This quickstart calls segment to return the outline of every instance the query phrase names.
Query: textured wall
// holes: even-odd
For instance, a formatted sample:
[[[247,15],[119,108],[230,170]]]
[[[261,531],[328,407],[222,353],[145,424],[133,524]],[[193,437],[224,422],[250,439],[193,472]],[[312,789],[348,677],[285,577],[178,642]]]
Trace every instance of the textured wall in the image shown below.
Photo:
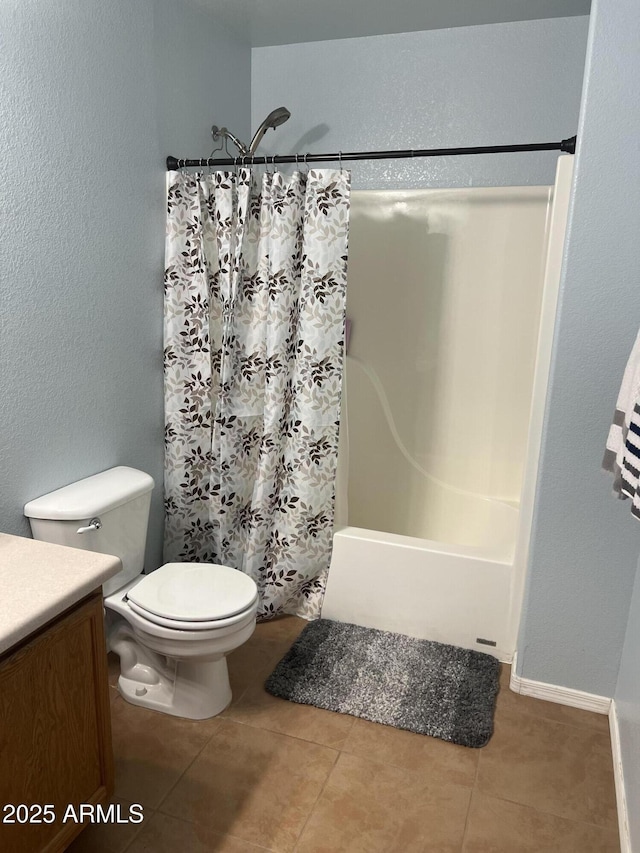
[[[120,463],[146,469],[156,480],[150,535],[149,565],[159,565],[161,536],[162,428],[162,282],[165,178],[163,160],[167,153],[205,155],[210,151],[209,127],[215,115],[248,131],[250,79],[249,49],[222,38],[209,16],[177,0],[142,0],[134,4],[121,0],[63,0],[45,4],[30,0],[8,0],[0,5],[0,65],[2,221],[0,248],[0,386],[3,395],[0,410],[0,529],[6,533],[29,534],[21,509],[27,500],[79,478]]]
[[[315,152],[459,146],[560,140],[576,133],[588,22],[585,16],[257,48],[252,50],[252,121],[255,128],[272,108],[284,104],[292,111],[292,118],[275,132],[269,131],[261,150],[271,153]],[[554,179],[556,156],[553,152],[389,161],[363,161],[352,164],[353,186],[357,189],[551,184]]]
[[[608,696],[613,695],[640,544],[640,526],[630,515],[628,502],[614,500],[611,494],[612,481],[599,468],[624,366],[640,322],[639,276],[640,272],[640,203],[637,196],[640,119],[636,96],[640,88],[640,18],[637,0],[596,0],[592,14],[572,203],[565,254],[532,541],[524,617],[518,649],[518,667],[522,676]]]
[[[240,41],[220,23],[219,16],[203,11],[193,0],[153,0],[155,29],[155,80],[157,88],[157,109],[158,131],[163,155],[198,158],[208,156],[214,145],[210,132],[211,125],[227,126],[242,139],[250,139],[250,118],[251,56],[248,42]]]

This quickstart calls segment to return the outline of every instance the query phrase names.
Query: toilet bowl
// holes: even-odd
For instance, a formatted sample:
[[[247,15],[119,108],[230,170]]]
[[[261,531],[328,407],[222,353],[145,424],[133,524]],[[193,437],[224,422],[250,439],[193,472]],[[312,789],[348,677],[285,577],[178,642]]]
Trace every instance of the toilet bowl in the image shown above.
[[[127,702],[177,716],[200,720],[220,713],[232,701],[225,655],[248,640],[255,628],[258,594],[255,582],[242,572],[226,566],[203,563],[168,563],[146,576],[142,571],[151,493],[154,483],[150,476],[133,468],[117,467],[69,485],[27,503],[24,510],[36,539],[119,556],[123,569],[103,586],[108,645],[120,658],[119,692]]]

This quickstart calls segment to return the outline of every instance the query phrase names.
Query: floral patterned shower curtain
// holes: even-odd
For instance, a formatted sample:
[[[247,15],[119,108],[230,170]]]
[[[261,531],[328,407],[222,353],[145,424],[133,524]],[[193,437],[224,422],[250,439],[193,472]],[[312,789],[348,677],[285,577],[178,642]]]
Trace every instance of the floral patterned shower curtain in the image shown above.
[[[201,176],[169,173],[165,287],[165,491],[166,509],[165,560],[214,561],[243,570],[256,581],[260,594],[259,616],[266,618],[284,612],[315,619],[319,614],[331,550],[343,355],[350,180],[347,172],[333,170],[264,174],[258,187],[248,169]]]

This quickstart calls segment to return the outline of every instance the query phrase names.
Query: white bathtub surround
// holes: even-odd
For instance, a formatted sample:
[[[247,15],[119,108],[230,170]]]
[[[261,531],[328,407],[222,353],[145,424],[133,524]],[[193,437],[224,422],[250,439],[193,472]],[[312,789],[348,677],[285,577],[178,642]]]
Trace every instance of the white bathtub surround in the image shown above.
[[[491,653],[505,661],[510,661],[513,652],[504,628],[500,634],[496,628],[505,624],[504,615],[509,609],[509,581],[512,571],[512,547],[518,511],[497,504],[490,530],[496,535],[496,544],[484,546],[457,545],[346,526],[335,532],[332,560],[322,611],[323,617]],[[478,638],[488,640],[496,645],[478,644]]]
[[[353,193],[350,235],[350,257],[347,310],[353,322],[347,368],[347,391],[338,468],[339,514],[322,616],[485,651],[511,662],[515,651],[529,541],[573,158],[560,156],[555,186]]]
[[[199,179],[177,173],[170,173],[165,310],[166,522],[165,559],[217,562],[242,570],[256,582],[260,593],[259,616],[268,617],[284,612],[311,618],[318,615],[330,559],[342,378],[350,176],[347,171],[316,169],[287,175],[266,172],[259,187],[247,168],[237,173],[217,172]]]

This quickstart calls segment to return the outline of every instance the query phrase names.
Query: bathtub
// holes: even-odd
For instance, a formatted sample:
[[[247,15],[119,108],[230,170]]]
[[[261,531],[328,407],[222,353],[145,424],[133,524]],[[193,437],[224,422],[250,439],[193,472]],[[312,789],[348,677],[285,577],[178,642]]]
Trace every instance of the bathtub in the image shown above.
[[[514,571],[514,555],[519,516],[518,510],[503,504],[491,508],[488,541],[478,546],[442,542],[348,526],[336,529],[333,540],[333,550],[322,612],[323,617],[489,652],[506,661],[511,661],[513,653],[505,617],[510,608],[511,582]]]
[[[573,160],[572,156],[559,157],[555,186],[352,193],[347,313],[352,323],[343,394],[333,547],[322,612],[323,617],[483,651],[509,662],[515,653],[523,595]]]

